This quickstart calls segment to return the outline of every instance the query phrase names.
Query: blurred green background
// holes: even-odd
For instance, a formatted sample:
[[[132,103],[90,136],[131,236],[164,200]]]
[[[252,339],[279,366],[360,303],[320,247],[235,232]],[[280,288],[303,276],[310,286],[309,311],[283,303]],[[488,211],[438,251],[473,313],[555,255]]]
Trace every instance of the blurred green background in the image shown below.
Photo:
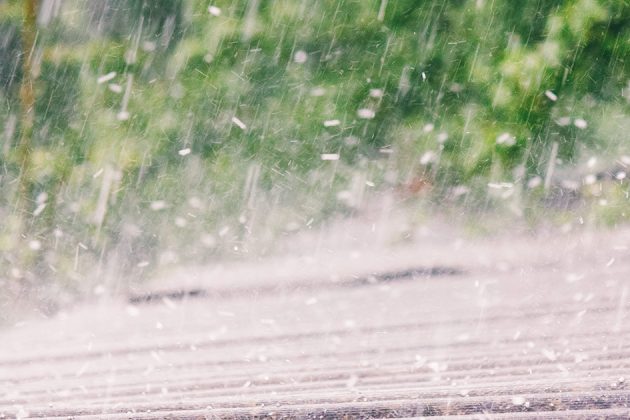
[[[24,295],[35,285],[47,284],[46,293],[70,298],[90,293],[101,276],[137,278],[172,263],[267,252],[279,236],[316,226],[329,218],[359,214],[366,203],[390,194],[419,212],[446,211],[474,214],[477,221],[498,213],[533,226],[549,219],[572,220],[572,208],[588,209],[587,223],[613,225],[627,219],[628,191],[624,168],[629,164],[630,94],[628,63],[630,44],[630,4],[621,0],[306,0],[36,0],[0,0],[0,221],[0,281],[7,296]]]

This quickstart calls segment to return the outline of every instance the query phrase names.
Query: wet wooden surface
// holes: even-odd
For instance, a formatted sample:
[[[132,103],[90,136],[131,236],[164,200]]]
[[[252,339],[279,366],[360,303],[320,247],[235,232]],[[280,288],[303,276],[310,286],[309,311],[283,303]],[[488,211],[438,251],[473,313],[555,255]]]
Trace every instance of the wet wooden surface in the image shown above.
[[[106,300],[72,309],[48,319],[27,320],[0,331],[0,415],[5,417],[92,418],[322,418],[443,417],[470,418],[630,418],[630,328],[627,315],[629,295],[628,242],[622,234],[609,241],[583,241],[579,235],[558,243],[532,246],[542,254],[519,265],[502,253],[506,244],[487,245],[484,257],[449,255],[440,266],[454,269],[431,271],[439,260],[429,260],[417,249],[391,252],[389,262],[358,259],[339,275],[313,271],[319,278],[295,275],[301,281],[291,282],[290,272],[281,283],[264,274],[240,285],[214,275],[186,287],[203,292],[174,294],[180,289],[162,286],[133,292],[135,297]],[[388,270],[374,271],[380,265]]]

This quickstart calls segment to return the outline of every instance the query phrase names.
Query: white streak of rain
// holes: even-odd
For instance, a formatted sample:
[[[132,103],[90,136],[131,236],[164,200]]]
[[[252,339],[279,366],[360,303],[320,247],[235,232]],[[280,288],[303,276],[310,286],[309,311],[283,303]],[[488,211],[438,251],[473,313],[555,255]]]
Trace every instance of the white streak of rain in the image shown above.
[[[545,191],[549,190],[551,183],[556,163],[556,161],[558,150],[558,146],[559,148],[558,142],[553,142],[548,162],[546,176],[545,174],[544,187]]]
[[[247,127],[245,123],[237,117],[235,116],[233,116],[231,120],[235,125],[237,125],[240,129],[245,130],[247,129]]]
[[[127,76],[127,80],[125,92],[123,98],[122,97],[121,109],[117,115],[117,119],[120,121],[125,121],[129,119],[130,115],[128,111],[128,104],[130,99],[133,82],[133,76],[130,72]]]
[[[97,84],[102,84],[110,81],[116,77],[117,73],[113,71],[111,72],[99,77],[97,80]]]
[[[387,9],[388,0],[381,0],[378,13],[377,18],[378,21],[383,22],[385,17],[386,7]]]

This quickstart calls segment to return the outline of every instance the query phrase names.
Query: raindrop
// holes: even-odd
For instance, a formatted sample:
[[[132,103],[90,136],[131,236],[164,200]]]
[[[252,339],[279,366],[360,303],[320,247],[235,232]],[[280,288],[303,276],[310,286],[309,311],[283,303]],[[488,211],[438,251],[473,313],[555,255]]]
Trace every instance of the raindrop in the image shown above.
[[[436,156],[434,152],[430,151],[427,151],[422,155],[420,159],[420,163],[423,165],[426,165],[435,161],[436,160]]]
[[[558,97],[555,93],[550,90],[546,90],[544,94],[550,100],[554,102],[557,101]]]
[[[586,129],[588,125],[588,124],[585,120],[581,118],[578,118],[574,120],[574,126],[580,129]]]
[[[206,233],[207,234],[202,234],[200,238],[200,241],[203,246],[207,248],[212,248],[216,246],[216,240],[214,236]]]
[[[193,196],[188,199],[188,203],[192,208],[197,209],[201,209],[203,205],[201,200],[197,197]]]
[[[512,146],[516,144],[516,140],[514,136],[513,136],[509,133],[505,132],[507,133],[503,133],[497,137],[496,142],[498,145]]]
[[[151,202],[150,206],[151,210],[156,211],[162,210],[166,208],[166,202],[162,200],[157,200],[152,202]]]
[[[216,17],[220,16],[222,12],[220,8],[216,6],[212,5],[208,6],[208,11],[211,15]]]
[[[357,116],[362,119],[373,119],[375,116],[375,111],[371,109],[366,108],[362,108],[357,111]]]
[[[346,145],[351,146],[357,145],[360,143],[360,139],[354,136],[349,136],[345,138],[344,141]]]
[[[374,88],[372,89],[370,89],[369,94],[370,97],[375,98],[381,98],[383,95],[383,91],[382,89]]]
[[[321,154],[321,160],[328,161],[334,161],[339,160],[340,156],[339,154],[335,153],[323,153],[325,154]]]
[[[309,306],[317,304],[318,301],[317,298],[313,297],[310,298],[305,301],[305,303],[308,307]]]
[[[129,120],[130,116],[130,113],[126,111],[121,111],[117,114],[116,118],[120,121],[124,121]]]
[[[341,122],[337,119],[332,119],[334,120],[328,120],[324,121],[323,125],[326,127],[330,127],[339,126]]]
[[[245,131],[247,127],[245,123],[235,116],[233,116],[231,120],[236,125],[241,129]]]
[[[34,209],[33,216],[35,216],[36,217],[40,215],[46,207],[48,205],[45,203],[41,203],[43,204],[39,204],[35,210]]]
[[[543,181],[541,177],[537,176],[534,177],[528,180],[527,185],[527,186],[529,189],[533,189],[540,186],[540,184],[541,186]]]
[[[97,83],[100,84],[106,83],[106,82],[110,81],[116,77],[117,73],[115,72],[111,72],[101,76],[97,79]]]
[[[542,349],[541,352],[544,357],[551,361],[555,361],[557,360],[557,356],[556,352],[550,349]]]
[[[126,308],[126,314],[132,317],[137,317],[140,313],[140,311],[137,306],[129,305]]]
[[[308,58],[308,56],[306,52],[302,50],[298,50],[294,55],[294,62],[299,63],[297,64],[302,64],[306,62]]]
[[[121,93],[122,93],[123,89],[119,84],[110,83],[109,85],[108,83],[108,89],[113,92],[118,94]]]
[[[155,42],[149,41],[145,41],[142,45],[142,49],[146,52],[152,52],[156,50],[157,46]]]
[[[28,244],[30,250],[37,251],[41,249],[42,245],[40,241],[38,240],[30,240]]]
[[[556,124],[560,126],[568,126],[571,122],[571,118],[569,117],[561,117],[556,120]]]

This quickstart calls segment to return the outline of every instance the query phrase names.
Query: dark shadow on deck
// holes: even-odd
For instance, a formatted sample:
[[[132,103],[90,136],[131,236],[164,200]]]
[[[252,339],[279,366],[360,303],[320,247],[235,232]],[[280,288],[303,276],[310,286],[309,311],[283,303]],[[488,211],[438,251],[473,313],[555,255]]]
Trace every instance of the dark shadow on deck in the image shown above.
[[[257,295],[290,290],[310,290],[325,289],[335,287],[356,287],[377,285],[399,281],[406,281],[446,276],[454,276],[464,274],[464,270],[454,267],[436,266],[434,267],[423,267],[380,273],[375,273],[365,276],[358,276],[334,282],[307,282],[285,285],[276,285],[249,287],[245,288],[240,287],[217,289],[196,288],[176,290],[167,290],[128,295],[128,301],[132,304],[144,304],[164,301],[165,299],[176,300],[182,300],[198,298],[215,297],[227,298],[249,294]]]

